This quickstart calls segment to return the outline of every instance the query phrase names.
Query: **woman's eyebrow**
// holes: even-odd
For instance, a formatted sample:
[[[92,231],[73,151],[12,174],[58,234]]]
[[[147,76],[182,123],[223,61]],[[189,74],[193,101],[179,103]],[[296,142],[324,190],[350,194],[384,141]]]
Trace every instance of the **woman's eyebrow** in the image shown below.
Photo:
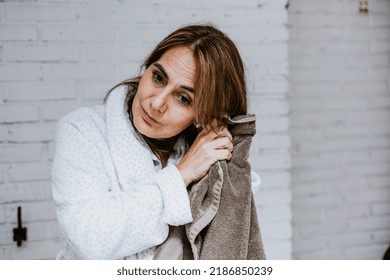
[[[169,80],[169,77],[167,73],[162,65],[156,62],[152,64],[154,65],[153,66],[157,67],[165,77],[165,78]],[[186,85],[181,85],[180,87],[192,93],[196,92],[195,91],[192,87],[184,86]]]
[[[152,64],[159,69],[165,77],[165,78],[169,79],[169,77],[164,68],[162,65],[156,62]]]

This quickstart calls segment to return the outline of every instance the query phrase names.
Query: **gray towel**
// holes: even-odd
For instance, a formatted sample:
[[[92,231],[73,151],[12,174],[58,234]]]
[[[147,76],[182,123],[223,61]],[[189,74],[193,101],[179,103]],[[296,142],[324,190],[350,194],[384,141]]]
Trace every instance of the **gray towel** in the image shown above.
[[[248,159],[252,138],[255,133],[255,115],[245,115],[229,119],[234,148],[231,161],[220,161],[212,165],[208,173],[199,181],[190,186],[189,195],[193,219],[192,223],[179,227],[170,227],[170,232],[167,240],[156,249],[154,259],[193,259],[197,260],[216,259],[230,259],[234,260],[257,259],[265,259],[264,251],[251,187],[251,169]]]

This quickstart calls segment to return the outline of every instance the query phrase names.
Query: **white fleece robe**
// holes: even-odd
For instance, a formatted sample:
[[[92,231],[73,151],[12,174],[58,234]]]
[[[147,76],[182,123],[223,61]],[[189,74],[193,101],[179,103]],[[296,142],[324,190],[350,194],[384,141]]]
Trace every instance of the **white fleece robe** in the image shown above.
[[[156,245],[160,244],[168,237],[169,225],[181,225],[191,222],[192,218],[187,190],[182,177],[175,165],[183,155],[186,149],[183,139],[179,139],[175,146],[176,153],[169,158],[167,167],[161,169],[161,164],[135,129],[129,119],[126,101],[126,87],[119,87],[111,93],[105,105],[79,109],[62,117],[58,123],[55,141],[55,152],[52,165],[52,192],[56,207],[57,216],[62,237],[62,248],[56,259],[152,259]],[[252,186],[255,190],[260,184],[260,178],[252,172]]]

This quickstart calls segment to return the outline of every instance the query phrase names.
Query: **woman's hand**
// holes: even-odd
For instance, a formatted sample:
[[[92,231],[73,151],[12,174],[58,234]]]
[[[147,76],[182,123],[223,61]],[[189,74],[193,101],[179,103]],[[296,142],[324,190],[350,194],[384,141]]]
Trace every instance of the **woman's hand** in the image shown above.
[[[200,179],[208,172],[212,164],[219,160],[230,160],[232,155],[233,147],[231,134],[226,127],[217,132],[202,130],[197,137],[194,142],[177,165],[178,170],[180,171],[186,185],[187,186],[191,183]]]

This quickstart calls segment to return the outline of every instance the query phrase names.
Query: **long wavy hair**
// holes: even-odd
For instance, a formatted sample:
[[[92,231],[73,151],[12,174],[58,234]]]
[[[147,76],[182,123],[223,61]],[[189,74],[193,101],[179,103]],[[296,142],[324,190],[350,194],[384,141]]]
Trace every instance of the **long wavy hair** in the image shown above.
[[[211,24],[186,25],[171,33],[158,44],[144,61],[141,67],[140,75],[121,82],[110,89],[104,100],[105,103],[109,95],[114,89],[120,86],[127,86],[129,96],[135,94],[143,71],[160,59],[165,52],[176,47],[188,47],[193,53],[196,67],[194,81],[194,102],[195,122],[202,127],[215,130],[222,126],[226,126],[226,116],[234,117],[234,116],[247,113],[247,90],[246,86],[244,65],[238,50],[230,38]],[[164,166],[172,150],[173,146],[178,136],[166,141],[161,141],[143,136],[153,151],[160,159]],[[184,135],[189,145],[191,145],[197,134],[195,127],[191,125],[180,134]]]

